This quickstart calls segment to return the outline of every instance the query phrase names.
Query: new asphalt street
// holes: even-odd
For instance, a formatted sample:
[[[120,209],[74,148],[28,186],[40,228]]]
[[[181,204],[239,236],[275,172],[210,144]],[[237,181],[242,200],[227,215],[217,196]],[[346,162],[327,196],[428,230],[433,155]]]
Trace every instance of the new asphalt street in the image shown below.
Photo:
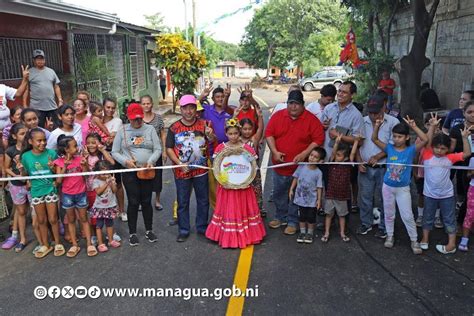
[[[301,315],[306,314],[329,315],[341,314],[362,315],[387,314],[401,315],[440,314],[466,315],[474,314],[474,251],[447,256],[440,255],[432,248],[419,256],[413,255],[409,247],[409,240],[401,220],[397,219],[395,248],[388,250],[383,247],[383,242],[372,235],[375,230],[365,236],[359,236],[354,233],[359,223],[358,214],[351,214],[349,224],[351,243],[343,243],[334,229],[329,243],[324,244],[316,237],[314,244],[296,244],[296,236],[285,236],[280,229],[268,229],[268,234],[263,243],[254,247],[247,288],[258,289],[258,297],[245,298],[243,309],[244,314],[286,314]],[[28,230],[30,244],[23,253],[17,254],[13,251],[0,251],[0,315],[22,314],[225,314],[230,299],[214,297],[142,297],[114,297],[105,297],[103,292],[99,298],[52,298],[36,299],[33,292],[36,287],[43,286],[47,289],[53,286],[62,287],[97,286],[101,288],[206,288],[212,291],[216,288],[232,288],[241,250],[224,250],[194,232],[185,243],[176,243],[177,228],[168,226],[175,194],[173,177],[171,171],[165,171],[162,199],[165,210],[154,213],[154,229],[159,241],[153,244],[146,241],[142,219],[139,218],[138,232],[141,244],[132,248],[126,242],[119,248],[89,259],[85,251],[85,242],[81,241],[82,251],[75,259],[50,255],[41,260],[35,259],[31,253],[33,246],[33,234]],[[264,100],[269,107],[263,106],[266,120],[274,104],[285,100],[285,91],[276,92],[272,89],[256,89],[254,94]],[[274,205],[268,202],[272,173],[268,171],[265,192],[265,207],[269,213],[267,223],[274,213]],[[447,240],[442,230],[435,230],[430,245]],[[116,230],[125,240],[128,236],[126,223],[116,222]],[[305,93],[306,101],[312,101],[318,97],[316,92]],[[234,83],[231,103],[236,105],[238,96]],[[179,117],[170,114],[166,118],[167,126]],[[195,202],[193,198],[191,211],[194,217]],[[3,223],[0,228],[3,233],[7,226]],[[50,295],[57,296],[52,287]]]

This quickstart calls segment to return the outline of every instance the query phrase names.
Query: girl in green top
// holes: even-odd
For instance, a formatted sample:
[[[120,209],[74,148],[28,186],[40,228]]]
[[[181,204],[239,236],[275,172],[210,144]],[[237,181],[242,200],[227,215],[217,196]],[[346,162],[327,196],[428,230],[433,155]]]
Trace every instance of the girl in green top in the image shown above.
[[[35,179],[31,180],[31,186],[32,204],[36,213],[40,232],[38,241],[40,245],[40,249],[35,254],[35,258],[43,258],[54,249],[49,245],[47,221],[50,223],[55,244],[54,251],[54,256],[62,256],[65,252],[64,246],[60,242],[57,206],[58,198],[57,191],[53,178],[45,178],[41,179]],[[39,128],[34,128],[28,132],[26,139],[27,146],[21,156],[21,163],[22,173],[31,176],[41,176],[53,174],[53,160],[57,158],[56,152],[46,148],[46,137],[44,132]]]

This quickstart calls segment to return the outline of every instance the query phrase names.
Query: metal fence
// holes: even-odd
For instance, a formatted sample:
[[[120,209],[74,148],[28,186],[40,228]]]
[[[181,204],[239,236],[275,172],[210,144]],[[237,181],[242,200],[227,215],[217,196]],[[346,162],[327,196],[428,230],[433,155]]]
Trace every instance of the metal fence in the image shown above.
[[[32,68],[32,54],[35,49],[42,49],[45,53],[46,65],[54,70],[59,75],[63,74],[63,68],[62,55],[60,41],[31,39],[15,38],[10,38],[0,37],[0,80],[5,80],[20,79],[22,76],[21,65],[30,65]]]
[[[73,33],[74,43],[74,55],[77,84],[76,85],[78,89],[86,89],[97,97],[101,98],[105,95],[120,97],[128,95],[127,70],[125,64],[125,37],[121,35],[89,34]],[[79,71],[81,59],[84,60],[84,56],[89,56],[89,63],[91,55],[95,58],[94,62],[104,63],[99,69],[104,69],[94,78],[90,79],[81,78],[80,71]]]

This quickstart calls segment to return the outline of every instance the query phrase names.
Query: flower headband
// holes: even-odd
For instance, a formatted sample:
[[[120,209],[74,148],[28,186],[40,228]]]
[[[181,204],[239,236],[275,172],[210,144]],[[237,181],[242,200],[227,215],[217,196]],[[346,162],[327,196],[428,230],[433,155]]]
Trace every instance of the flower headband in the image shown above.
[[[236,127],[240,129],[241,128],[240,124],[238,120],[234,118],[233,118],[226,120],[226,127]]]

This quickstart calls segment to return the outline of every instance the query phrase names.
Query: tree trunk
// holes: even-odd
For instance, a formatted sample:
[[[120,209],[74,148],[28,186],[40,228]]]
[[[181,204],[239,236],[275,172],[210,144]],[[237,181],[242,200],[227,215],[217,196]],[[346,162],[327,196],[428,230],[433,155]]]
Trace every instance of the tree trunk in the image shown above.
[[[272,55],[273,55],[273,44],[272,44],[268,46],[267,53],[268,53],[267,60],[267,70],[266,75],[267,79],[268,79],[270,71]]]
[[[399,6],[399,1],[395,1],[395,3],[392,9],[391,15],[390,16],[388,20],[387,30],[386,49],[386,54],[390,54],[391,42],[391,30],[394,18],[398,10]]]
[[[381,26],[378,13],[376,13],[374,19],[377,29],[377,30],[379,34],[380,42],[382,46],[382,51],[385,52],[386,52],[385,38],[384,33],[383,27]],[[377,47],[374,48],[377,49]],[[376,47],[376,44],[375,45]]]
[[[374,23],[374,16],[373,14],[369,14],[367,24],[367,29],[370,36],[369,37],[371,41],[371,49],[366,49],[368,50],[363,52],[365,52],[367,56],[371,56],[372,54],[376,49],[374,42],[374,35],[373,37],[374,29],[373,25]]]
[[[173,83],[172,96],[172,113],[175,114],[176,112],[176,103],[177,103],[175,99],[175,86]]]
[[[412,0],[411,5],[414,16],[414,40],[409,54],[401,58],[400,63],[399,76],[400,80],[401,94],[400,106],[402,117],[408,115],[419,123],[422,123],[423,114],[423,110],[421,106],[419,97],[422,72],[426,67],[430,65],[430,60],[425,56],[428,37],[439,2],[439,0],[434,0],[429,13],[426,8],[425,0]]]

